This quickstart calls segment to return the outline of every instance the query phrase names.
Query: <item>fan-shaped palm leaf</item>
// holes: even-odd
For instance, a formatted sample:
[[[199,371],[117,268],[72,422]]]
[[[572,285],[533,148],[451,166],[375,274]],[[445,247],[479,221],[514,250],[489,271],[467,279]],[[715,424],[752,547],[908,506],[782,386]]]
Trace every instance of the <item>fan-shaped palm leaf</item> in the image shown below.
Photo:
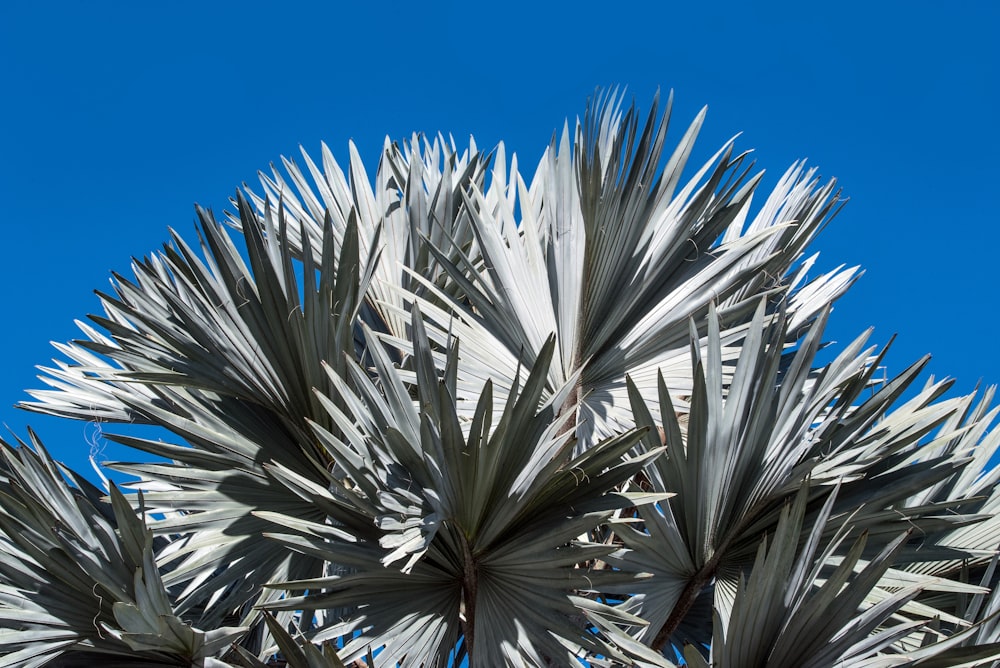
[[[411,277],[411,270],[441,286],[444,276],[431,253],[434,248],[445,249],[445,256],[457,256],[453,248],[469,253],[474,244],[468,210],[463,206],[463,195],[471,189],[484,190],[486,161],[472,140],[469,149],[461,154],[441,137],[429,143],[416,136],[401,147],[386,141],[373,185],[352,142],[349,147],[348,179],[325,144],[321,147],[321,170],[304,150],[301,155],[315,188],[310,187],[310,180],[292,159],[281,159],[288,181],[272,166],[271,175],[260,174],[264,197],[248,189],[246,193],[262,214],[274,201],[283,203],[288,223],[288,243],[292,252],[303,259],[312,253],[316,266],[322,263],[318,254],[326,227],[330,227],[338,244],[351,224],[358,224],[361,240],[360,257],[364,266],[371,267],[375,277],[368,294],[366,321],[375,329],[404,337],[408,317],[399,313],[405,301],[396,287],[419,294],[425,289]],[[494,179],[485,195],[491,201],[505,195],[503,175],[493,171]],[[231,224],[247,232],[248,217],[230,217]]]
[[[369,278],[362,271],[356,225],[348,225],[339,247],[329,224],[322,240],[321,265],[314,264],[312,253],[305,257],[300,286],[290,251],[282,212],[268,209],[261,221],[244,201],[240,213],[247,218],[249,267],[209,213],[201,211],[203,260],[178,237],[160,255],[135,265],[136,283],[118,277],[115,297],[102,295],[107,317],[93,317],[111,336],[85,329],[91,339],[60,348],[77,363],[50,370],[55,391],[34,393],[39,401],[26,407],[69,417],[102,416],[104,420],[155,424],[185,439],[185,446],[129,436],[113,436],[117,441],[175,462],[116,465],[159,488],[147,496],[152,508],[171,514],[152,526],[159,533],[188,536],[172,543],[159,560],[172,568],[165,576],[168,586],[187,584],[181,595],[183,610],[202,609],[205,624],[214,625],[233,615],[248,621],[252,611],[246,604],[277,595],[260,589],[265,582],[320,576],[323,562],[291,552],[259,537],[268,524],[250,513],[261,509],[322,521],[326,515],[293,497],[262,468],[272,460],[314,481],[325,481],[329,461],[308,423],[330,424],[312,389],[330,387],[322,362],[341,365],[345,353],[353,356],[360,299]],[[371,517],[356,517],[355,522],[371,522]]]
[[[307,484],[291,471],[274,472],[299,495],[330,505],[340,497],[377,509],[378,524],[363,532],[267,516],[299,532],[279,536],[288,546],[350,567],[349,574],[280,585],[310,593],[270,604],[271,609],[347,607],[355,610],[343,622],[318,631],[315,641],[363,631],[340,652],[348,661],[369,646],[380,648],[377,665],[393,665],[404,658],[415,665],[444,665],[458,638],[474,664],[544,665],[547,660],[588,652],[625,659],[612,634],[588,632],[586,619],[600,617],[608,628],[618,622],[641,623],[633,617],[577,595],[632,578],[628,574],[590,571],[575,566],[606,556],[614,547],[578,541],[578,537],[597,527],[614,509],[661,499],[668,495],[633,497],[614,492],[656,453],[622,459],[637,444],[640,433],[629,433],[601,443],[579,457],[571,458],[572,440],[556,416],[562,395],[542,401],[555,341],[546,343],[522,390],[511,395],[495,429],[489,383],[478,403],[473,423],[463,430],[453,390],[459,347],[452,346],[441,378],[416,309],[411,327],[415,350],[416,400],[377,344],[370,346],[378,383],[354,363],[350,368],[351,385],[331,375],[349,410],[343,411],[328,401],[328,407],[344,438],[316,426],[332,457],[347,474],[347,483],[332,481],[334,493]]]
[[[703,118],[696,119],[660,173],[667,123],[657,123],[656,105],[643,126],[632,107],[623,117],[614,97],[595,102],[572,138],[568,126],[546,153],[530,186],[511,176],[520,196],[520,220],[508,199],[495,197],[492,203],[473,190],[467,202],[480,256],[464,256],[459,264],[439,253],[438,260],[462,290],[449,304],[466,320],[479,326],[476,338],[465,333],[466,346],[473,352],[501,347],[529,364],[547,334],[557,333],[557,362],[550,374],[552,388],[577,377],[575,401],[582,440],[592,431],[600,437],[633,425],[624,380],[628,373],[643,392],[654,391],[658,371],[681,395],[690,393],[690,373],[685,361],[689,317],[701,321],[712,298],[724,300],[729,342],[737,341],[759,295],[782,290],[799,282],[786,275],[804,245],[834,210],[833,183],[819,188],[814,175],[797,169],[786,175],[756,219],[746,224],[750,202],[758,181],[728,144],[681,188],[681,176]],[[796,322],[805,326],[850,283],[853,270],[820,277],[792,303],[798,313]]]
[[[421,151],[417,138],[403,150],[387,143],[372,189],[352,146],[349,181],[324,145],[322,172],[304,152],[311,181],[292,161],[283,161],[291,184],[277,170],[262,179],[266,195],[287,201],[292,241],[319,236],[325,211],[331,211],[335,227],[343,226],[350,211],[356,211],[363,230],[385,227],[386,244],[371,302],[390,326],[375,328],[405,340],[406,305],[414,292],[429,316],[442,306],[451,312],[434,317],[446,332],[456,317],[464,322],[463,347],[471,361],[463,367],[458,387],[474,400],[487,376],[494,381],[499,410],[518,361],[530,365],[548,335],[557,334],[557,362],[550,372],[550,388],[560,387],[571,377],[578,377],[577,408],[584,441],[591,430],[601,437],[632,425],[624,380],[627,372],[644,391],[655,391],[656,373],[661,370],[674,390],[691,388],[685,357],[688,318],[702,319],[709,299],[722,300],[731,339],[736,339],[759,294],[792,290],[789,302],[797,332],[851,284],[855,270],[837,270],[807,283],[805,276],[815,257],[790,274],[802,248],[835,212],[834,183],[820,186],[814,172],[795,165],[780,181],[757,216],[748,222],[749,206],[759,178],[750,176],[744,155],[733,157],[731,144],[724,147],[683,186],[681,177],[705,114],[699,115],[661,171],[670,106],[659,124],[655,105],[643,125],[634,107],[623,112],[614,94],[596,99],[573,135],[568,127],[545,154],[529,186],[518,172],[516,155],[508,171],[502,143],[497,149],[489,183],[484,185],[483,161],[474,148],[460,158],[440,140]],[[267,200],[253,196],[261,210]]]
[[[660,414],[664,416],[661,436],[634,383],[630,387],[637,423],[651,428],[646,436],[648,448],[665,441],[668,453],[653,463],[648,480],[653,491],[676,490],[677,496],[668,503],[641,508],[642,531],[623,524],[617,532],[626,547],[615,562],[655,576],[636,585],[626,607],[651,623],[638,631],[653,647],[664,648],[696,602],[710,587],[721,624],[727,624],[741,574],[750,570],[764,533],[775,530],[782,501],[791,498],[811,476],[814,505],[831,492],[833,483],[842,484],[834,510],[839,518],[850,514],[855,530],[868,530],[870,550],[878,551],[911,526],[926,532],[977,522],[982,516],[955,513],[958,503],[905,504],[910,495],[957,474],[967,461],[941,457],[910,465],[915,452],[931,432],[961,407],[961,401],[931,403],[941,389],[934,385],[885,418],[885,412],[916,372],[916,366],[860,404],[856,402],[871,370],[862,337],[824,368],[812,369],[826,316],[822,314],[793,355],[782,365],[788,320],[780,316],[769,323],[762,304],[749,327],[727,389],[723,388],[723,352],[717,313],[709,311],[706,359],[696,347],[701,335],[692,327],[691,339],[695,382],[687,428],[682,431],[664,381],[660,380]],[[908,560],[936,559],[941,557],[917,542],[904,550]],[[703,635],[687,639],[707,646],[711,639]],[[953,430],[940,438],[954,438]]]
[[[246,633],[247,628],[219,628],[207,631],[196,629],[177,616],[160,579],[153,555],[153,538],[124,496],[112,485],[109,504],[100,500],[100,493],[79,476],[66,472],[78,487],[69,487],[38,439],[32,434],[33,450],[23,443],[16,449],[0,441],[5,480],[0,485],[0,626],[0,666],[29,668],[57,661],[61,666],[97,662],[109,666],[188,666],[221,667],[230,665],[216,659]]]

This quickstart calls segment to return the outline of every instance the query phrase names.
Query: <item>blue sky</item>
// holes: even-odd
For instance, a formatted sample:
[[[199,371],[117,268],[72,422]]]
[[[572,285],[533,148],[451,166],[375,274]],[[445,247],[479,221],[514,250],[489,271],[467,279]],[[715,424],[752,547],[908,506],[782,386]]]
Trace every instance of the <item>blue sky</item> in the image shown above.
[[[930,351],[932,373],[957,378],[957,391],[1000,382],[1000,352],[993,333],[997,328],[998,138],[995,126],[1000,96],[1000,4],[988,1],[790,3],[604,3],[507,1],[496,3],[265,3],[8,2],[0,5],[0,188],[3,197],[5,242],[0,247],[0,281],[6,320],[1,331],[0,420],[21,436],[31,423],[52,451],[75,468],[84,467],[92,425],[48,419],[11,408],[38,384],[33,367],[54,357],[48,341],[74,338],[73,321],[99,309],[93,289],[107,289],[110,271],[128,273],[130,257],[148,254],[166,240],[168,226],[192,237],[194,201],[221,211],[236,188],[280,156],[297,154],[299,144],[316,153],[322,140],[344,159],[349,138],[374,165],[384,137],[405,138],[414,132],[451,133],[461,146],[472,133],[482,148],[501,141],[532,166],[555,129],[581,112],[595,86],[624,85],[644,108],[658,87],[676,90],[675,121],[682,128],[706,103],[710,110],[697,155],[706,156],[737,132],[739,148],[753,148],[770,184],[795,159],[805,158],[839,180],[851,202],[819,239],[820,268],[860,264],[867,272],[835,309],[829,336],[844,343],[872,324],[878,342],[900,333],[888,360],[891,373]]]

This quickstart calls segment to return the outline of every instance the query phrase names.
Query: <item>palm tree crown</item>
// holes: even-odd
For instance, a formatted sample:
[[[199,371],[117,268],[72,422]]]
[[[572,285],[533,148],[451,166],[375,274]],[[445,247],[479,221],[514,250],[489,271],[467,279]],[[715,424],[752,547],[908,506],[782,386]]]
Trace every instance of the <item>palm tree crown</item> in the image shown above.
[[[643,117],[613,93],[595,96],[582,119],[563,128],[527,179],[501,144],[490,154],[420,137],[385,147],[373,180],[352,145],[346,175],[329,150],[261,176],[261,190],[238,192],[223,222],[201,208],[195,245],[174,234],[160,252],[133,262],[134,277],[118,276],[80,340],[56,347],[62,355],[23,408],[69,418],[161,426],[165,440],[120,433],[109,437],[153,458],[108,465],[132,478],[127,495],[111,484],[103,491],[53,461],[35,434],[0,451],[0,666],[82,665],[299,666],[594,665],[691,666],[1000,666],[996,553],[1000,537],[998,475],[989,463],[1000,443],[990,389],[981,396],[947,397],[948,381],[915,385],[926,358],[887,382],[874,379],[883,355],[863,334],[844,348],[821,352],[832,305],[859,275],[855,267],[816,274],[806,247],[840,208],[837,186],[797,163],[761,198],[761,173],[728,142],[701,168],[687,165],[704,111],[666,151],[671,102]]]

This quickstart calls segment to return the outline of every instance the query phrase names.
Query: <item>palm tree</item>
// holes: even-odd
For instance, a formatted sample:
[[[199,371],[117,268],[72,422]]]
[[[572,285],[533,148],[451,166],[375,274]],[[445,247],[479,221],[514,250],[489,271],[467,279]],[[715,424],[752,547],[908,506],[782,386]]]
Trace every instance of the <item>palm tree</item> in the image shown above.
[[[549,145],[530,180],[500,144],[490,155],[435,138],[386,145],[373,181],[352,145],[347,175],[328,151],[261,176],[262,190],[238,192],[223,222],[199,207],[196,247],[175,233],[159,253],[133,262],[134,278],[119,276],[80,340],[56,347],[62,355],[23,408],[74,419],[162,427],[166,441],[123,432],[109,437],[148,457],[108,465],[133,479],[126,494],[109,483],[103,491],[53,461],[35,434],[0,451],[0,665],[340,666],[573,665],[700,666],[1000,666],[996,559],[1000,473],[989,464],[1000,443],[991,396],[947,397],[948,381],[915,386],[925,359],[885,382],[875,379],[883,356],[863,335],[837,352],[823,341],[832,306],[859,274],[843,267],[810,277],[818,259],[804,250],[841,206],[835,183],[796,163],[755,207],[761,176],[729,142],[699,169],[687,168],[703,111],[665,155],[671,102],[643,119],[614,93],[595,96],[584,116]]]

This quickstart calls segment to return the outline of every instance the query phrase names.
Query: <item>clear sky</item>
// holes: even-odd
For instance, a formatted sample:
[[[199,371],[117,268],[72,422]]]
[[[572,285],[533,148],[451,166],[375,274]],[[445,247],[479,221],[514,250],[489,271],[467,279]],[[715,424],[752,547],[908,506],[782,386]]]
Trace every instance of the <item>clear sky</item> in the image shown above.
[[[350,138],[373,166],[385,135],[402,139],[414,132],[451,133],[463,146],[471,133],[487,149],[502,139],[532,169],[554,130],[580,113],[596,86],[624,85],[644,108],[657,88],[676,90],[675,120],[681,128],[707,103],[710,112],[697,155],[705,156],[739,131],[738,148],[753,148],[770,185],[793,160],[805,158],[839,180],[852,201],[819,239],[820,268],[860,264],[867,272],[836,308],[829,333],[843,343],[871,324],[878,342],[900,333],[888,363],[893,374],[926,352],[933,353],[932,373],[957,378],[957,391],[970,392],[977,382],[1000,383],[997,270],[998,100],[1000,96],[1000,3],[989,0],[950,2],[761,2],[640,2],[287,2],[0,2],[0,193],[3,203],[0,279],[4,312],[0,420],[21,436],[33,424],[51,450],[75,468],[84,468],[91,425],[47,419],[12,408],[55,352],[47,342],[75,337],[74,321],[99,308],[93,289],[107,290],[110,271],[128,273],[130,257],[148,254],[166,240],[168,225],[192,237],[194,201],[222,211],[235,188],[282,155],[296,155],[300,144],[315,154],[323,140],[345,161]]]

